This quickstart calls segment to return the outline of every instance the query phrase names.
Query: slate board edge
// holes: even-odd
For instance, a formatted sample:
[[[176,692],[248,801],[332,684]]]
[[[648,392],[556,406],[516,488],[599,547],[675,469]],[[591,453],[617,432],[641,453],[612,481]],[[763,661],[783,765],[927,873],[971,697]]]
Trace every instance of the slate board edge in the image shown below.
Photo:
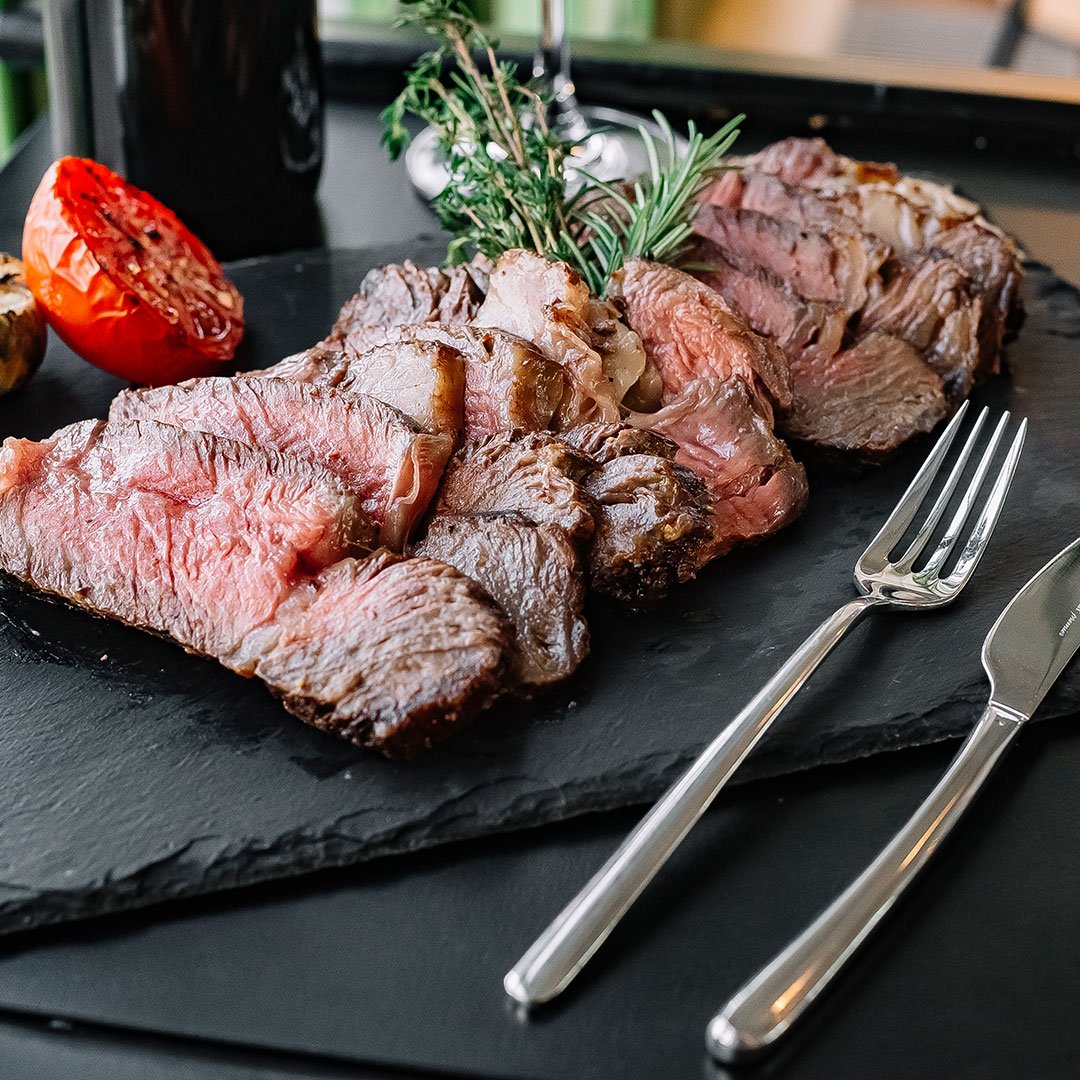
[[[355,865],[394,855],[406,855],[451,843],[542,827],[579,816],[652,803],[680,774],[701,749],[692,748],[647,777],[619,772],[596,780],[585,790],[542,797],[530,796],[514,812],[494,818],[467,812],[450,815],[444,822],[422,821],[372,840],[350,842],[331,829],[319,837],[304,833],[281,836],[271,848],[262,843],[193,868],[184,862],[185,849],[126,876],[108,879],[84,890],[33,892],[0,883],[0,894],[8,890],[10,898],[0,902],[0,936],[157,905]],[[909,714],[884,731],[885,739],[848,746],[841,734],[806,759],[775,755],[751,757],[730,783],[740,785],[958,739],[967,734],[988,691],[982,680],[957,689],[957,696],[946,709],[933,710],[941,726],[929,735],[921,714]],[[1038,719],[1054,719],[1070,715],[1070,708],[1041,708]]]

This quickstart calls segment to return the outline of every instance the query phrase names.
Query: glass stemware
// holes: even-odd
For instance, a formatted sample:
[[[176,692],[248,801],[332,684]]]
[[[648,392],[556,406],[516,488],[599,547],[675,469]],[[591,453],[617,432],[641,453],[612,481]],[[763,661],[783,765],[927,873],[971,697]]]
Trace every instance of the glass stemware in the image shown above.
[[[569,40],[566,33],[566,0],[541,0],[541,30],[533,66],[533,77],[547,83],[551,90],[549,121],[567,141],[575,144],[566,162],[567,186],[571,191],[581,183],[580,172],[608,182],[638,175],[648,169],[649,157],[640,129],[644,127],[661,144],[665,135],[656,121],[620,109],[579,104],[571,75]],[[435,198],[450,181],[450,172],[433,130],[426,127],[411,143],[405,155],[406,170],[415,188],[427,199]],[[685,142],[677,138],[677,151],[685,150]]]

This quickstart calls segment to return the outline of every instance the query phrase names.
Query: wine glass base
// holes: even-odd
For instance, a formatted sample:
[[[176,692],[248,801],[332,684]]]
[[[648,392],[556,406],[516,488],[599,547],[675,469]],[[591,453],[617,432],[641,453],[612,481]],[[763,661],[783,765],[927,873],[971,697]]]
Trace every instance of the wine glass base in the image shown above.
[[[650,159],[639,127],[644,127],[655,140],[663,155],[666,138],[664,131],[653,119],[602,106],[580,106],[578,110],[590,132],[568,155],[565,165],[568,191],[573,192],[584,182],[584,174],[607,183],[635,177],[648,170]],[[405,154],[405,165],[410,180],[417,192],[428,200],[434,199],[450,182],[451,176],[445,154],[439,147],[434,129],[427,127],[413,139]],[[686,140],[675,135],[676,153],[686,153]]]

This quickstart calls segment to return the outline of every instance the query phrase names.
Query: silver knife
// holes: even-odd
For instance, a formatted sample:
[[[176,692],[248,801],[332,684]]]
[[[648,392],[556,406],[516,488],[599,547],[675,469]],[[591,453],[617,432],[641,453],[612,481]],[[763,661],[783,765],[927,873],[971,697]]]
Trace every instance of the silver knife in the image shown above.
[[[1045,565],[1010,602],[994,624],[983,644],[982,661],[992,686],[987,708],[940,781],[912,818],[866,870],[808,929],[738,991],[713,1019],[706,1030],[709,1053],[726,1064],[747,1061],[776,1042],[826,986],[891,907],[955,824],[1024,722],[1033,714],[1048,690],[1080,646],[1080,538]]]

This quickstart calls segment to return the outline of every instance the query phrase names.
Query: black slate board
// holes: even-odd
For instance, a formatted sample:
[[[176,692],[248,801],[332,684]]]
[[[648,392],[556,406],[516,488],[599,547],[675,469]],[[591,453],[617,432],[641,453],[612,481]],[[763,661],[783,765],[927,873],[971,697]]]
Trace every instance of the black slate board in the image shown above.
[[[455,742],[410,765],[389,763],[307,728],[284,713],[263,688],[160,640],[42,599],[7,581],[0,589],[0,785],[5,801],[0,834],[0,932],[91,915],[553,820],[654,798],[825,614],[850,597],[853,561],[909,479],[926,447],[915,447],[890,466],[857,474],[813,471],[811,504],[801,522],[759,548],[728,555],[644,619],[593,611],[593,655],[569,685],[540,701],[503,706]],[[979,390],[976,401],[1025,413],[1033,424],[1014,492],[974,584],[952,608],[929,616],[876,615],[856,631],[798,698],[737,776],[741,781],[956,736],[971,723],[985,695],[978,646],[1000,608],[1035,569],[1080,532],[1076,365],[1080,334],[1080,294],[1042,267],[1031,267],[1028,282],[1029,321],[1010,353],[1011,375]],[[368,267],[396,259],[437,260],[437,247],[285,255],[237,264],[230,271],[245,297],[249,328],[240,363],[260,366],[318,339]],[[120,382],[80,362],[54,339],[44,370],[25,392],[0,401],[0,433],[37,437],[86,415],[103,415]],[[1080,667],[1061,678],[1040,716],[1070,713],[1080,705]]]

